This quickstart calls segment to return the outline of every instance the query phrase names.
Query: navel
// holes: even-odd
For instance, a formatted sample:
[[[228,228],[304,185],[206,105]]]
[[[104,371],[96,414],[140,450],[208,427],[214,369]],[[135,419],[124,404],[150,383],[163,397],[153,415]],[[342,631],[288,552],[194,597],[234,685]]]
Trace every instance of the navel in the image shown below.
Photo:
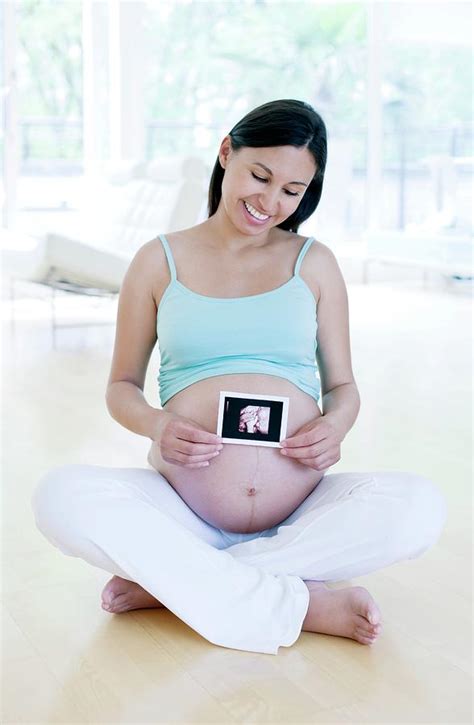
[[[255,480],[257,480],[257,473],[259,466],[259,451],[258,447],[255,448],[256,454],[256,466],[255,470],[254,475]],[[247,486],[247,495],[250,496],[255,496],[256,492],[256,487],[254,486]]]

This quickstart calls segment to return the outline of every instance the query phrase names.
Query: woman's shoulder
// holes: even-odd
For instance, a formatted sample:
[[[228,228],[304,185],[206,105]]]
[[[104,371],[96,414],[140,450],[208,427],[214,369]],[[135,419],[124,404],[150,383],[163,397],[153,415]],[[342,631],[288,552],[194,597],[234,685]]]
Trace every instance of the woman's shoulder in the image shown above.
[[[144,284],[149,284],[154,298],[156,302],[160,300],[163,293],[170,281],[171,276],[163,244],[158,235],[157,236],[141,245],[135,254],[134,260],[134,264],[139,265],[142,272],[142,277]]]
[[[284,230],[280,230],[281,234],[277,240],[284,243],[290,243],[299,248],[302,249],[306,242],[311,239],[312,241],[307,250],[305,257],[305,259],[327,258],[331,256],[334,256],[332,251],[329,247],[312,235],[304,235]]]
[[[194,226],[171,232],[165,232],[162,234],[170,244],[176,245],[201,239],[205,233],[205,227],[203,223]]]
[[[143,266],[149,269],[152,268],[154,272],[156,266],[161,267],[166,263],[166,256],[163,244],[158,235],[140,246],[135,256],[140,259]]]
[[[314,237],[306,237],[313,239],[312,245],[310,244],[307,255],[309,260],[329,265],[337,263],[336,256],[330,247],[326,244]]]
[[[298,246],[302,249],[307,239],[313,240],[306,251],[300,270],[300,275],[310,288],[317,302],[319,302],[323,287],[329,283],[333,276],[334,267],[337,266],[337,261],[333,252],[328,246],[313,236],[293,235],[298,237]]]
[[[279,236],[278,240],[283,242],[287,242],[293,244],[302,248],[308,239],[312,239],[313,241],[309,247],[308,252],[312,249],[314,250],[319,249],[329,249],[324,244],[311,235],[297,234],[299,233],[292,232],[285,230],[279,230]]]

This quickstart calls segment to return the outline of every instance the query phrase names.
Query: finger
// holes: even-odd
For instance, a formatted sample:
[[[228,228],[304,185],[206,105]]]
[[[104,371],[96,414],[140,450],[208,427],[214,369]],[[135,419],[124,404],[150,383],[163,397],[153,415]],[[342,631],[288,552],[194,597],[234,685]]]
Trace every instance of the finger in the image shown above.
[[[198,462],[184,463],[180,463],[183,467],[194,468],[198,468],[202,467],[209,466],[211,461],[220,454],[217,452],[213,454],[206,460]]]
[[[220,454],[220,451],[216,451],[203,455],[198,455],[186,456],[185,459],[190,463],[199,463],[203,461],[210,460],[216,457]]]
[[[315,444],[309,446],[293,448],[281,448],[282,455],[295,458],[308,457],[312,456],[313,458],[326,452],[326,449],[323,450]]]
[[[214,444],[222,442],[222,437],[204,430],[183,424],[179,424],[176,429],[176,437],[187,441],[191,441],[195,443],[201,443]]]
[[[326,452],[319,456],[316,456],[316,463],[318,467],[318,471],[324,468],[328,468],[336,463],[341,460],[340,450],[338,449],[336,450],[330,449],[326,451]]]
[[[223,447],[223,443],[209,444],[204,443],[198,444],[179,438],[175,440],[173,448],[174,450],[186,455],[207,455],[217,450],[221,450]]]
[[[314,460],[313,458],[313,463],[315,467],[315,471],[316,470],[320,471],[329,469],[334,462],[333,460],[329,459],[325,459],[321,461],[317,460],[319,459]]]
[[[326,439],[326,433],[316,430],[312,430],[280,441],[280,445],[290,448],[307,446],[316,444]]]
[[[206,467],[209,466],[210,462],[209,460],[205,461],[198,462],[192,463],[187,463],[183,461],[173,460],[170,459],[165,462],[181,467],[196,468]]]
[[[297,458],[297,462],[307,466],[319,472],[327,470],[330,468],[330,464],[324,464],[322,465],[317,463],[313,456],[309,458]]]
[[[175,450],[173,453],[174,458],[180,462],[185,463],[191,463],[189,464],[198,463],[208,460],[220,454],[220,451],[212,451],[205,454],[195,455],[190,455],[182,454]]]

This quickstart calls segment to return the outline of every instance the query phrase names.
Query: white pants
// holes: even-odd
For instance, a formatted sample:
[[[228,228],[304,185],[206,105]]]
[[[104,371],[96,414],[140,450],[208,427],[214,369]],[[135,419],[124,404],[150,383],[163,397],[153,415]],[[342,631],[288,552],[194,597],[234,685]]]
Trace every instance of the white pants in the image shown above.
[[[333,581],[360,576],[402,560],[417,558],[437,541],[445,523],[447,507],[443,493],[429,480],[416,474],[401,472],[365,472],[326,474],[313,491],[288,518],[270,529],[248,534],[233,533],[213,527],[193,512],[162,475],[150,468],[119,468],[74,464],[54,468],[42,477],[31,498],[37,527],[51,543],[68,556],[79,557],[94,566],[137,583],[163,603],[172,612],[210,642],[223,647],[277,655],[279,646],[290,646],[298,639],[309,604],[309,592],[303,580]]]

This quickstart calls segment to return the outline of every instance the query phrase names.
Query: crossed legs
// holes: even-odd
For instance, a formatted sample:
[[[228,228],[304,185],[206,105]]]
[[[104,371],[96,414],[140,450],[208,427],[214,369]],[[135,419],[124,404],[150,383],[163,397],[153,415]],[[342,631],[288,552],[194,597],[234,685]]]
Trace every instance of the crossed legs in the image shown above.
[[[446,519],[445,498],[430,481],[411,473],[343,473],[326,475],[306,500],[287,519],[271,529],[243,536],[216,529],[195,514],[157,471],[138,468],[109,468],[98,466],[72,465],[55,468],[42,478],[31,498],[37,526],[50,542],[67,555],[79,557],[139,587],[213,643],[232,648],[276,654],[279,646],[293,645],[302,629],[325,631],[318,622],[324,617],[323,591],[328,610],[343,609],[342,590],[327,590],[322,582],[359,576],[406,558],[416,558],[437,540]],[[369,594],[361,587],[352,587],[351,600],[346,595],[345,606],[364,621],[368,635],[370,614],[379,623],[381,615]]]

